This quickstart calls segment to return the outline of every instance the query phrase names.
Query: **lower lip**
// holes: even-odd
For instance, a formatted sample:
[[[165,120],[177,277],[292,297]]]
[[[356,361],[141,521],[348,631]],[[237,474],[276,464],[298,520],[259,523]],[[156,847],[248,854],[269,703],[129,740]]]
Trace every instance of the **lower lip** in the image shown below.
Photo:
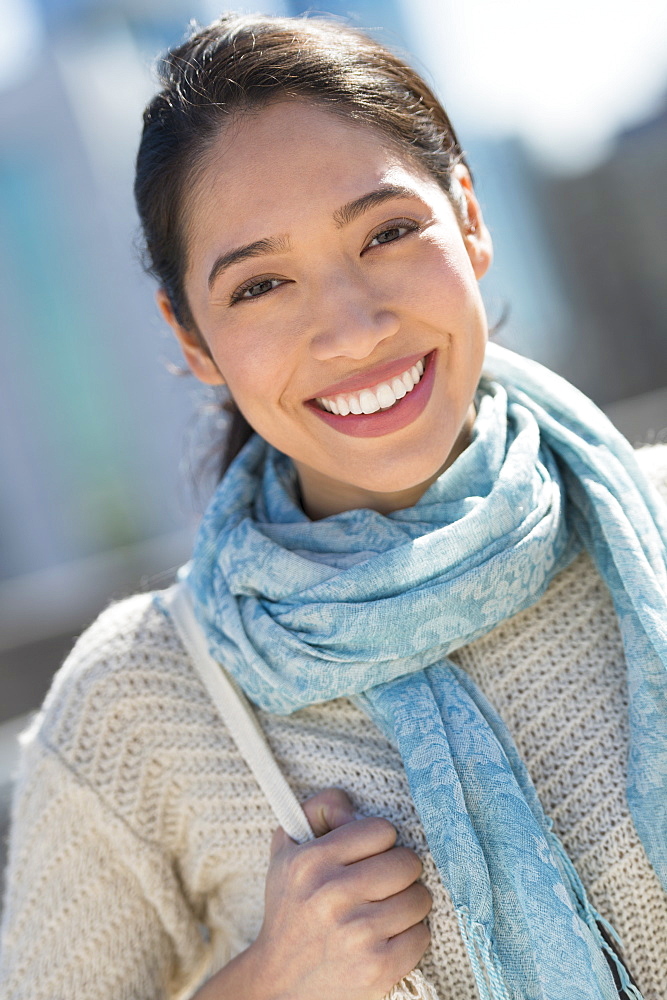
[[[434,383],[436,351],[432,351],[425,359],[425,368],[421,380],[413,389],[387,410],[381,410],[371,414],[352,414],[341,416],[322,409],[311,400],[305,404],[314,413],[327,424],[342,433],[358,437],[377,437],[400,430],[415,421],[425,408],[430,398]]]

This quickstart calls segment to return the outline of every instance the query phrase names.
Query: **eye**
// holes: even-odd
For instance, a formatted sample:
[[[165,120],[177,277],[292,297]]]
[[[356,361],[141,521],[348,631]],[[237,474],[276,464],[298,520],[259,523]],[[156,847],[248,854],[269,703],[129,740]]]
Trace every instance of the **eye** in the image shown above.
[[[367,245],[367,248],[393,242],[399,240],[409,233],[417,231],[420,227],[417,223],[407,220],[399,220],[375,233]]]
[[[232,293],[230,300],[230,304],[243,300],[247,301],[261,297],[274,289],[284,283],[283,279],[265,277],[257,279],[254,278],[244,283]]]

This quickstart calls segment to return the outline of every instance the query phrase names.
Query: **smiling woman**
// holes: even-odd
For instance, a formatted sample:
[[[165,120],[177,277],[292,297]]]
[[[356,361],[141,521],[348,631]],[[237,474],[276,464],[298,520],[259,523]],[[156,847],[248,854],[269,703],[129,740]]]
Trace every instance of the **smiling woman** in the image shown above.
[[[479,283],[491,263],[491,242],[463,155],[446,114],[426,85],[404,61],[355,30],[327,20],[229,16],[196,33],[162,62],[161,89],[145,111],[135,190],[159,307],[199,380],[227,388],[235,413],[225,468],[177,587],[118,602],[87,631],[64,664],[25,742],[11,837],[0,982],[8,1000],[53,998],[311,1000],[658,1000],[667,994],[667,513],[655,485],[667,496],[667,447],[636,454],[589,400],[552,372],[489,343]],[[252,773],[246,763],[262,732],[280,764]],[[272,818],[293,800],[291,838]]]
[[[191,369],[204,383],[225,383],[248,424],[276,448],[291,455],[297,470],[305,509],[313,519],[361,506],[386,512],[414,503],[457,455],[469,437],[474,415],[472,400],[482,366],[487,327],[477,282],[491,261],[490,241],[464,165],[453,167],[461,221],[436,178],[374,128],[347,121],[311,101],[278,101],[226,128],[208,148],[183,206],[189,258],[182,283],[193,323],[180,323],[165,287],[158,293],[160,308],[179,339]],[[334,395],[330,411],[346,389],[360,390],[357,418],[339,419],[315,400]],[[398,401],[387,379],[397,378],[428,357],[427,375]],[[271,148],[271,158],[257,157],[257,148]]]

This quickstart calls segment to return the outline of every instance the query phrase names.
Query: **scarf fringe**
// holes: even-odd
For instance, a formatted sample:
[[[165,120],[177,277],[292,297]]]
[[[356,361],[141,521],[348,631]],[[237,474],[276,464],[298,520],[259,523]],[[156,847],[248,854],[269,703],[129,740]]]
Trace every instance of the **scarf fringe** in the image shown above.
[[[424,977],[418,969],[415,969],[396,984],[386,996],[384,1000],[440,1000],[439,996],[434,988]]]
[[[622,942],[614,927],[603,917],[591,903],[578,873],[558,837],[552,832],[550,836],[550,845],[563,874],[568,880],[573,896],[577,903],[579,915],[591,932],[597,944],[616,973],[620,984],[620,1000],[644,1000],[641,993],[631,979],[628,971],[618,951],[613,947],[612,942],[622,949]]]
[[[645,1000],[631,979],[624,962],[610,941],[622,947],[619,936],[611,924],[600,914],[590,902],[577,871],[557,837],[551,833],[551,845],[562,872],[569,883],[580,916],[591,932],[596,943],[614,969],[619,982],[619,1000]],[[513,1000],[503,979],[499,960],[494,950],[483,925],[471,921],[468,912],[457,909],[456,913],[462,938],[466,946],[470,963],[481,1000]],[[402,999],[403,995],[398,993],[396,1000]],[[603,935],[602,930],[608,935],[609,940]]]
[[[469,959],[479,994],[480,1000],[513,1000],[506,985],[503,980],[499,959],[494,950],[483,925],[472,922],[468,913],[464,910],[457,910],[456,913],[462,938],[466,946]]]

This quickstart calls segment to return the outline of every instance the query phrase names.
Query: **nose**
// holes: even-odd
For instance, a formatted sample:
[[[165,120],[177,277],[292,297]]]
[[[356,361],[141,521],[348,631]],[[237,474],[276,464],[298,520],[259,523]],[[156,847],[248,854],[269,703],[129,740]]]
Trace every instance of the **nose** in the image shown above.
[[[396,334],[400,326],[398,315],[380,299],[379,294],[364,282],[355,281],[351,277],[338,274],[325,288],[320,287],[312,305],[312,314],[315,328],[310,345],[312,355],[316,360],[325,361],[337,357],[346,357],[361,360],[371,355],[378,344]]]

